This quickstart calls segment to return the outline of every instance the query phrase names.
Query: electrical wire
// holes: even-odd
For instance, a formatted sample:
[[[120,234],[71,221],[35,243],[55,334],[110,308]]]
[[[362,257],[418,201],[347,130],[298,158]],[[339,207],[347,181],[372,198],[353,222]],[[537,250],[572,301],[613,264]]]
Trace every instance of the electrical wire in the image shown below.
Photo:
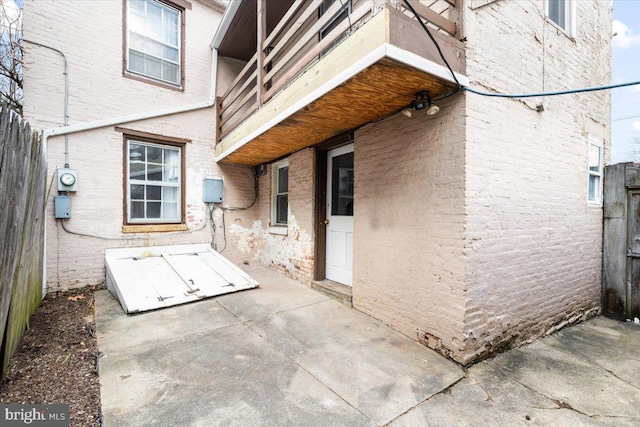
[[[554,96],[597,91],[606,90],[629,86],[640,85],[640,81],[636,81],[624,83],[600,86],[575,89],[545,92],[521,94],[508,94],[489,92],[474,89],[468,86],[464,86],[460,84],[455,74],[443,53],[437,41],[433,36],[431,32],[415,10],[411,5],[408,0],[402,0],[407,8],[413,13],[415,17],[429,37],[438,51],[439,55],[451,74],[453,79],[458,86],[455,90],[444,96],[434,100],[440,100],[452,96],[461,89],[482,96],[504,98],[524,98],[539,97]]]
[[[253,173],[254,179],[254,198],[250,205],[249,205],[245,207],[221,207],[221,209],[228,211],[242,210],[246,210],[249,209],[254,206],[257,201],[258,198],[259,186],[257,170],[254,169]]]
[[[223,248],[219,251],[220,255],[226,249],[227,245],[226,231],[225,216],[225,210],[222,210],[222,218],[223,234],[224,244]]]
[[[258,200],[259,192],[259,176],[256,168],[253,169],[254,185],[254,197],[252,202],[248,206],[244,207],[227,207],[217,206],[222,212],[222,226],[224,246],[218,253],[222,253],[226,249],[227,245],[226,231],[225,214],[226,211],[230,211],[247,210],[253,207]],[[217,245],[215,242],[215,229],[216,229],[213,218],[213,207],[210,212],[210,218],[213,230],[212,243],[212,249],[217,250]]]
[[[352,33],[352,24],[350,16],[349,7],[346,8],[347,12],[347,17],[349,25],[349,33]],[[343,0],[340,0],[341,8],[345,10]],[[348,7],[348,4],[347,5]]]
[[[412,6],[408,0],[403,0],[407,8],[413,13],[415,17],[429,37],[438,51],[439,55],[448,69],[452,76],[456,84],[456,88],[454,92],[446,96],[447,97],[451,96],[459,91],[462,86],[459,82],[455,74],[450,65],[446,59],[438,43],[426,25]]]
[[[216,233],[216,227],[215,223],[213,219],[213,211],[215,207],[215,205],[211,205],[211,207],[209,210],[209,219],[212,231],[212,238],[211,245],[212,249],[216,250],[217,252]]]
[[[78,232],[68,229],[65,224],[65,219],[61,218],[61,224],[64,231],[70,234],[86,237],[94,238],[104,240],[120,241],[135,240],[143,240],[147,237],[137,236],[126,236],[114,237],[102,236],[93,234]],[[168,232],[164,232],[163,235],[179,234],[187,232],[194,233],[202,230],[208,225],[206,220],[203,225],[196,229],[180,230]]]
[[[45,200],[48,201],[54,181],[57,171],[57,165],[52,174],[51,182],[50,183]]]
[[[640,117],[640,114],[635,114],[637,115],[633,115],[619,118],[613,119],[612,118],[612,122],[617,121],[621,121],[630,119]]]
[[[574,89],[557,91],[535,93],[519,94],[505,94],[481,91],[467,86],[462,86],[463,89],[469,92],[488,97],[509,98],[524,98],[539,97],[554,96],[589,92],[605,90],[636,85],[640,85],[640,81],[636,81],[632,82],[628,82],[624,83],[600,86]]]
[[[142,240],[145,238],[136,236],[116,237],[112,237],[102,236],[85,233],[73,231],[68,229],[65,224],[65,219],[61,219],[60,222],[64,231],[67,233],[80,236],[100,239],[103,240]]]

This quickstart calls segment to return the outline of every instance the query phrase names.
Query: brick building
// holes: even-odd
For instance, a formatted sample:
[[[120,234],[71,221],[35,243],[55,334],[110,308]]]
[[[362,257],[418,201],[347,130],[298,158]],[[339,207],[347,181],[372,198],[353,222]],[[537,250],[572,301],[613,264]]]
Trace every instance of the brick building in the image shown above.
[[[610,98],[607,92],[523,99],[497,99],[457,90],[457,83],[496,93],[531,93],[601,85],[610,82],[611,1],[558,0],[507,1],[475,0],[412,1],[448,62],[450,70],[408,6],[400,0],[303,1],[121,0],[97,2],[24,0],[25,116],[35,127],[46,131],[51,179],[66,162],[78,172],[78,190],[71,194],[72,212],[70,219],[54,220],[52,191],[47,219],[47,276],[49,291],[104,282],[104,252],[107,248],[208,242],[212,241],[233,262],[260,262],[349,301],[358,309],[464,364],[597,313],[600,306],[602,211],[602,171],[610,149]],[[202,181],[206,177],[222,178],[225,191],[222,205],[202,202]],[[64,57],[68,66],[67,126],[65,122]],[[160,179],[148,174],[153,168],[165,171]]]

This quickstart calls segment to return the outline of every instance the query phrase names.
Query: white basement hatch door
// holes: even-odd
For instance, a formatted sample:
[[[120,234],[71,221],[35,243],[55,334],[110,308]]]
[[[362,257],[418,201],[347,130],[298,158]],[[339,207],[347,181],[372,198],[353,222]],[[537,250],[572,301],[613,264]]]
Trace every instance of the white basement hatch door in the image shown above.
[[[105,254],[106,282],[108,289],[119,301],[125,312],[129,314],[162,308],[197,301],[201,299],[258,287],[259,283],[213,249],[207,244],[108,249]]]

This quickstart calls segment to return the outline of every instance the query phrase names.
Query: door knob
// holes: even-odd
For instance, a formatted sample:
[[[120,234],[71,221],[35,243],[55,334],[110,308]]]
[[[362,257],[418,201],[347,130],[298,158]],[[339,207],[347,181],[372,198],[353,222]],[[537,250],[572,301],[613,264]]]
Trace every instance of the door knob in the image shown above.
[[[327,225],[331,222],[327,219],[323,221],[322,224]]]

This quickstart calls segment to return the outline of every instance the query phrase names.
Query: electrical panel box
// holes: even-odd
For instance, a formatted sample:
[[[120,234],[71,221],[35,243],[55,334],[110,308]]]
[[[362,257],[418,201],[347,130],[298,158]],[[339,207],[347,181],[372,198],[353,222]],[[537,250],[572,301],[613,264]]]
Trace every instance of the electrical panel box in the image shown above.
[[[203,182],[203,201],[206,203],[223,203],[223,180],[219,178],[205,178]]]
[[[57,168],[58,192],[75,192],[78,190],[77,175],[77,170],[68,168]]]
[[[56,219],[67,219],[71,217],[71,197],[67,196],[54,196],[54,215]]]

